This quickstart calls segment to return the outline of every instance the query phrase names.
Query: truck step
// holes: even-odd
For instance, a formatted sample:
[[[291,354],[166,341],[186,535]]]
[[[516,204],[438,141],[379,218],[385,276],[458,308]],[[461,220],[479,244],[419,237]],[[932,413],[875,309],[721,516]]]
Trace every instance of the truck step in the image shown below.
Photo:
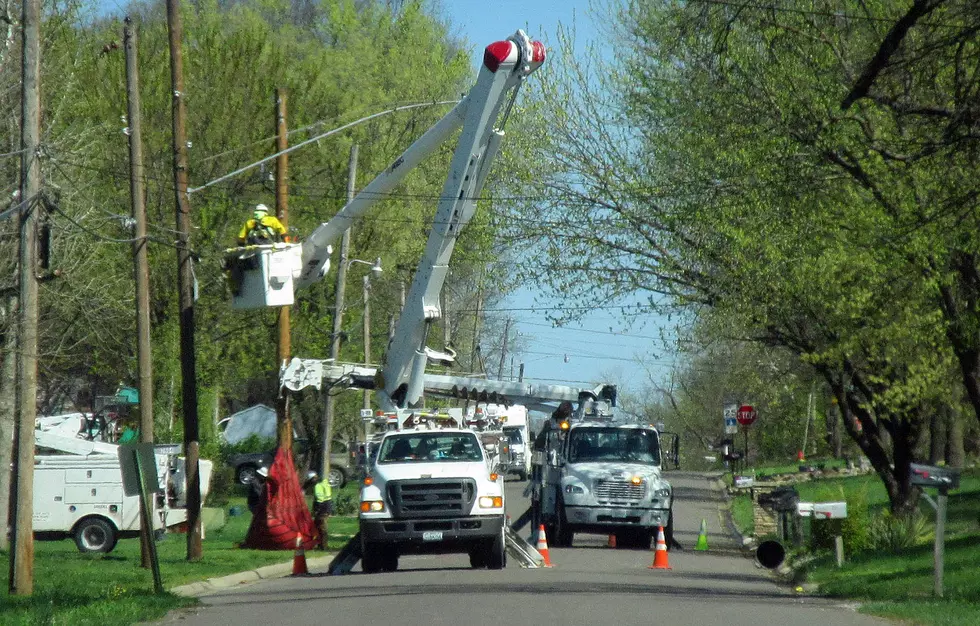
[[[361,535],[358,531],[338,553],[331,562],[328,567],[328,575],[341,575],[348,574],[361,559]]]
[[[540,553],[532,546],[521,538],[516,531],[509,527],[505,527],[505,537],[506,547],[508,554],[519,562],[522,568],[539,568],[544,566],[544,559]]]

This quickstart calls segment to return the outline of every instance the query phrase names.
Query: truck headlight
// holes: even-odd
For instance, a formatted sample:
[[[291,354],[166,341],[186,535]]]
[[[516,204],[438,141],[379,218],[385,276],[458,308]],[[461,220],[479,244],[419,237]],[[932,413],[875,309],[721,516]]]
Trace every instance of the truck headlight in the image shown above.
[[[384,501],[366,501],[361,501],[360,508],[361,512],[380,512],[385,510]]]
[[[483,496],[479,498],[479,506],[482,508],[503,508],[503,500],[502,496]]]
[[[672,491],[668,488],[662,488],[654,491],[652,495],[659,497],[670,497]]]
[[[586,490],[582,487],[577,485],[570,484],[565,487],[565,492],[569,494],[584,494]]]

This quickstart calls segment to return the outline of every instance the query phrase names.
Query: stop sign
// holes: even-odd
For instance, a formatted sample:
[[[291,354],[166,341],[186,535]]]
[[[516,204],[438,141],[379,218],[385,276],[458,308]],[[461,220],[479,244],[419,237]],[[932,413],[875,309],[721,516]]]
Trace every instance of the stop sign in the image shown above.
[[[757,419],[757,413],[753,406],[749,405],[743,405],[739,407],[736,415],[738,423],[744,426],[750,425]]]

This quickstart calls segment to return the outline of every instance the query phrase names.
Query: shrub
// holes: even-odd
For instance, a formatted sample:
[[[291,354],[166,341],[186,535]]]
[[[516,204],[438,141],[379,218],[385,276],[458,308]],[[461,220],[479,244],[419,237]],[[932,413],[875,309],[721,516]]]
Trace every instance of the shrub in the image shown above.
[[[872,521],[869,532],[870,545],[872,549],[882,551],[886,550],[896,553],[900,553],[918,543],[921,538],[926,535],[928,528],[927,520],[920,513],[916,512],[905,516],[895,516],[888,512],[881,516],[877,517]]]
[[[333,497],[334,503],[334,515],[352,515],[357,513],[359,502],[359,494],[356,492],[342,492],[337,494]]]
[[[852,555],[866,550],[871,547],[870,533],[869,527],[870,521],[867,493],[866,488],[855,492],[847,500],[847,517],[843,519],[822,520],[814,519],[811,525],[811,537],[812,547],[816,550],[830,550],[834,548],[834,536],[842,536],[844,544],[845,554]],[[814,500],[845,500],[843,488],[839,488],[837,493],[829,491],[819,494],[823,497]]]

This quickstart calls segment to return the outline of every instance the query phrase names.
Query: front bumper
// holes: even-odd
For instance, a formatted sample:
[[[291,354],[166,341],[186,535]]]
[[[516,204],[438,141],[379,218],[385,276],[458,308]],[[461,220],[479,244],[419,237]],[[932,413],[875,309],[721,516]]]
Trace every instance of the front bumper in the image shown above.
[[[654,529],[660,526],[667,527],[671,509],[663,508],[619,507],[599,506],[577,506],[565,505],[566,520],[573,530],[592,530],[600,532],[607,530],[626,527]]]
[[[360,531],[364,541],[388,544],[439,545],[468,544],[478,540],[496,537],[502,532],[504,518],[501,514],[492,516],[469,516],[454,518],[426,519],[360,519]]]

